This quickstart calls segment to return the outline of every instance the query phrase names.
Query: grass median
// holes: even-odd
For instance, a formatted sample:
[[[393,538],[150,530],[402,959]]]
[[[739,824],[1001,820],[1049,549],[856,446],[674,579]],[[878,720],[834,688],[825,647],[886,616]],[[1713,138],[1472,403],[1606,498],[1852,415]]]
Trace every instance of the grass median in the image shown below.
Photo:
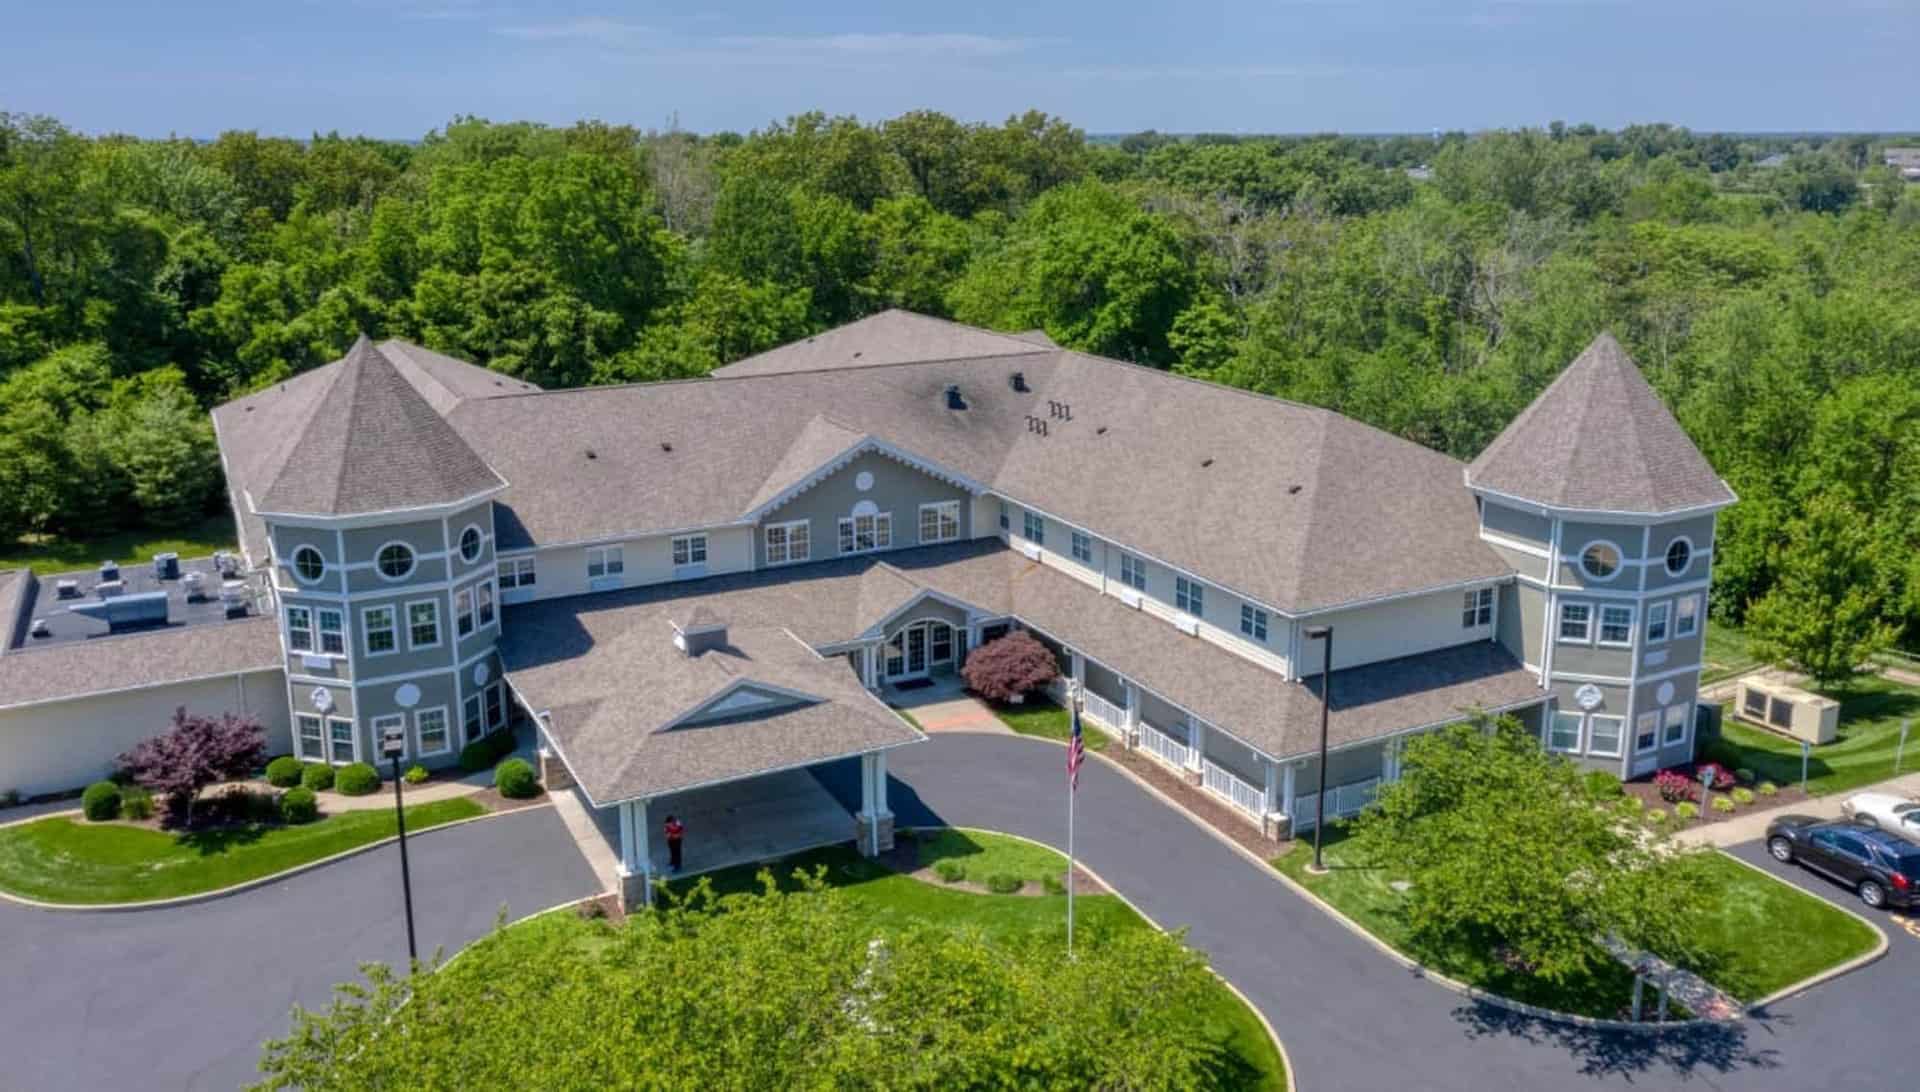
[[[1901,724],[1907,719],[1920,720],[1920,689],[1875,676],[1860,676],[1837,688],[1819,691],[1841,702],[1837,739],[1813,747],[1808,764],[1808,791],[1814,795],[1843,792],[1895,776]],[[1759,778],[1783,785],[1797,785],[1801,775],[1800,741],[1736,721],[1728,709],[1719,738],[1703,743],[1700,757],[1721,762],[1730,769],[1751,769]],[[1898,773],[1910,773],[1920,768],[1920,739],[1911,739]]]

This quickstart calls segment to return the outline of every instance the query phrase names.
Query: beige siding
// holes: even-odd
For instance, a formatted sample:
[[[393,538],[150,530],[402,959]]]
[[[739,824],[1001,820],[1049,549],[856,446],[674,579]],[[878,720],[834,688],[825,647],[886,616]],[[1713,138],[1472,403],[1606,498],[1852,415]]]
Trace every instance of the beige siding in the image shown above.
[[[588,546],[568,546],[535,550],[536,582],[533,588],[502,592],[510,602],[550,599],[602,590],[599,583],[589,588],[587,573]],[[663,583],[677,579],[671,556],[673,535],[658,535],[604,544],[622,546],[625,572],[619,582],[605,587],[629,587]],[[752,527],[726,527],[704,530],[708,543],[708,562],[703,576],[742,571],[752,568],[755,531]],[[697,578],[696,574],[686,573],[683,578]]]
[[[1333,667],[1337,670],[1491,638],[1492,626],[1463,627],[1464,592],[1455,590],[1418,596],[1315,616],[1309,624],[1333,626]],[[1318,674],[1323,655],[1319,642],[1302,639],[1300,659],[1302,673]]]
[[[211,715],[233,712],[259,717],[266,729],[269,753],[280,754],[291,751],[284,676],[278,671],[270,670],[0,711],[0,791],[12,789],[27,795],[57,792],[79,787],[111,774],[116,757],[144,739],[165,732],[176,708],[183,706],[193,713]]]

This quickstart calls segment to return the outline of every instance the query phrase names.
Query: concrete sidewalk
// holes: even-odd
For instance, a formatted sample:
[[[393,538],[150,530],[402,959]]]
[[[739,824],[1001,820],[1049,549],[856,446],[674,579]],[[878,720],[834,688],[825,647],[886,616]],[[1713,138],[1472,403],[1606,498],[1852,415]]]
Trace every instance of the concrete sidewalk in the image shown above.
[[[1920,771],[1843,792],[1817,797],[1794,804],[1749,812],[1732,819],[1698,826],[1679,831],[1673,837],[1683,843],[1724,847],[1761,839],[1772,819],[1784,814],[1804,814],[1826,819],[1842,818],[1841,804],[1848,798],[1860,792],[1879,792],[1920,799]]]
[[[932,686],[902,691],[892,686],[883,686],[881,696],[887,703],[910,714],[923,730],[929,733],[962,731],[1012,735],[1010,728],[994,714],[987,705],[967,692],[959,678],[936,679]]]

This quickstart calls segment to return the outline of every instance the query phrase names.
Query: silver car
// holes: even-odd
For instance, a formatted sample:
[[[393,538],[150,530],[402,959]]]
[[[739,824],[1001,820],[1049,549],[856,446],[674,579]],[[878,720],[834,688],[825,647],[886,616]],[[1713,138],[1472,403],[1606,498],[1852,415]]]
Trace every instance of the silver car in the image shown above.
[[[1867,792],[1854,795],[1842,803],[1842,811],[1845,816],[1857,823],[1896,833],[1912,841],[1920,842],[1920,802],[1888,793]]]

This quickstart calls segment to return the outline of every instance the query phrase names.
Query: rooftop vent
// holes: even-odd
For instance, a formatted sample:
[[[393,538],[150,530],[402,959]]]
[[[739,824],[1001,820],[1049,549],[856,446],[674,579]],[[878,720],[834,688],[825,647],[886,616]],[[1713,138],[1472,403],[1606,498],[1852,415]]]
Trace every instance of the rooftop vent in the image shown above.
[[[862,355],[862,351],[857,350],[852,353],[852,359],[859,359]]]
[[[218,551],[213,556],[215,569],[222,578],[231,578],[237,576],[241,570],[241,560],[238,555],[224,551]]]
[[[52,635],[46,618],[36,617],[30,622],[30,635],[36,638],[44,638]]]
[[[660,451],[670,453],[674,450],[673,445],[670,441],[662,441],[660,444]]]
[[[152,558],[152,571],[156,579],[163,580],[174,580],[180,578],[180,560],[177,552],[155,553]]]
[[[597,455],[594,449],[588,448],[585,451],[585,457],[590,460],[594,460],[597,459]]]
[[[1208,457],[1201,460],[1200,465],[1203,468],[1207,468],[1212,466],[1214,462],[1214,458]]]
[[[948,410],[965,411],[968,407],[962,396],[958,385],[949,384],[944,388],[945,405]]]
[[[1103,425],[1096,428],[1096,435],[1102,435],[1106,434],[1108,430],[1108,426]]]
[[[1017,371],[1012,373],[1009,378],[1011,389],[1017,392],[1029,392],[1030,388],[1023,372]]]
[[[69,609],[73,612],[106,622],[111,632],[141,626],[164,624],[168,618],[168,598],[164,590],[127,595],[122,595],[96,602],[79,603]]]
[[[1301,485],[1296,483],[1290,486],[1288,490],[1289,495],[1296,495],[1301,491],[1302,487]]]
[[[728,638],[726,622],[708,608],[699,605],[685,619],[674,622],[674,644],[691,658],[709,651],[726,647]]]

